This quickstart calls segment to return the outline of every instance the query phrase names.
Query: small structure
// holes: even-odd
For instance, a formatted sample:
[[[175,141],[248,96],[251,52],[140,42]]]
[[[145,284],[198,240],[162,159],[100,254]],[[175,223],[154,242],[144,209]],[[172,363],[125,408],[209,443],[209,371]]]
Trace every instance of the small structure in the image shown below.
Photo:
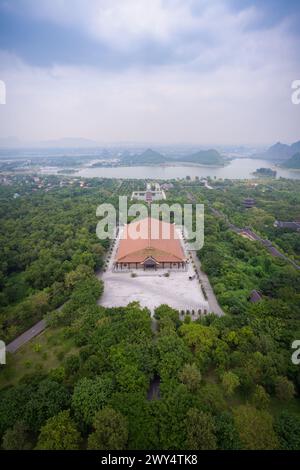
[[[164,183],[161,185],[161,189],[167,191],[173,188],[174,187],[173,183]]]
[[[187,260],[179,238],[176,232],[175,225],[149,217],[142,220],[125,225],[120,241],[116,255],[114,265],[114,270],[119,271],[135,269],[150,270],[165,269],[186,270],[187,266]]]
[[[285,222],[276,220],[274,224],[274,227],[281,229],[286,229],[300,232],[300,222],[296,221],[287,221]]]
[[[147,202],[150,203],[153,201],[163,200],[166,199],[166,195],[163,189],[161,189],[160,185],[157,183],[147,183],[145,191],[135,191],[132,193],[131,200],[142,200]]]
[[[258,238],[255,233],[248,229],[243,229],[245,230],[239,230],[238,233],[241,236],[248,239],[248,240],[253,241],[257,241],[258,239]]]
[[[261,295],[257,290],[253,290],[251,293],[249,300],[252,303],[256,303],[261,301],[262,300],[262,296]]]
[[[243,203],[244,207],[248,209],[249,208],[251,208],[255,206],[256,202],[253,198],[245,198],[243,201]]]
[[[145,194],[145,199],[147,203],[151,203],[153,201],[153,197],[152,192],[151,190],[147,190]]]

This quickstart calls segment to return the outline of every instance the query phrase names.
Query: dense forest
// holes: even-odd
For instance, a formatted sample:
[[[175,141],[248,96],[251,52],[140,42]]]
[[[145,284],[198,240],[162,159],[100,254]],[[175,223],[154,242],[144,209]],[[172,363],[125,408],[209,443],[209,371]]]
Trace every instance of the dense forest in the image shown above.
[[[1,220],[0,233],[0,330],[1,338],[8,342],[40,319],[44,314],[60,307],[72,294],[72,277],[81,266],[88,268],[93,272],[101,267],[106,241],[99,242],[95,232],[96,207],[113,193],[108,189],[87,188],[83,194],[81,188],[55,188],[56,179],[50,179],[49,187],[53,187],[52,191],[46,192],[42,190],[35,192],[26,186],[0,187],[0,216]],[[17,199],[12,196],[18,194]],[[90,282],[94,282],[93,275]]]
[[[203,268],[209,276],[220,303],[227,314],[223,317],[207,315],[193,322],[189,316],[180,322],[178,312],[165,305],[155,309],[157,328],[153,328],[150,312],[134,303],[124,308],[107,309],[96,304],[104,287],[94,274],[103,265],[108,243],[100,243],[95,234],[97,205],[105,200],[115,203],[117,194],[130,194],[136,182],[93,181],[85,190],[77,186],[60,188],[54,177],[51,191],[33,191],[26,186],[1,187],[1,337],[8,341],[44,316],[49,325],[45,332],[8,359],[8,364],[0,368],[0,440],[4,449],[300,449],[300,368],[291,362],[293,340],[300,338],[300,312],[299,271],[283,260],[271,256],[265,248],[234,233],[223,218],[214,217],[211,208],[221,210],[233,223],[251,226],[295,259],[299,257],[296,233],[290,239],[273,228],[273,221],[284,215],[294,219],[299,213],[299,183],[277,182],[272,190],[262,185],[251,188],[241,183],[218,183],[219,189],[208,190],[195,183],[175,183],[169,195],[170,202],[188,202],[193,196],[193,202],[204,202],[206,207],[205,244],[199,255]],[[257,200],[257,206],[247,211],[240,202],[251,194]],[[258,289],[263,299],[255,304],[248,301],[252,289]]]

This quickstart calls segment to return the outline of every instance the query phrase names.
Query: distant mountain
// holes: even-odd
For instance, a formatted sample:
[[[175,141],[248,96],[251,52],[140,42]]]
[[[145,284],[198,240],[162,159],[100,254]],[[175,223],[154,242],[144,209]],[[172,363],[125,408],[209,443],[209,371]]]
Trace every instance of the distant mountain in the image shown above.
[[[199,151],[190,155],[185,156],[180,158],[180,161],[184,162],[188,162],[206,165],[223,165],[224,163],[224,159],[222,155],[217,151],[213,149],[208,150],[204,151]]]
[[[149,165],[165,163],[168,159],[159,153],[151,149],[148,149],[139,155],[127,155],[122,158],[122,163],[126,164],[137,165],[142,164],[140,165],[151,164]]]
[[[253,155],[252,158],[257,158],[274,161],[283,161],[287,160],[292,157],[295,153],[300,151],[300,141],[297,142],[291,145],[283,144],[279,142],[269,148],[267,151],[260,154]]]
[[[169,162],[175,163],[176,162],[182,162],[199,164],[208,165],[224,165],[224,158],[217,151],[212,149],[204,151],[199,151],[190,155],[182,156],[176,158],[169,156],[168,157],[163,155],[158,152],[151,149],[148,149],[139,155],[125,155],[122,159],[122,163],[126,165],[157,165]]]
[[[289,159],[282,164],[283,167],[291,169],[300,169],[300,152],[298,152]]]
[[[293,155],[299,152],[300,152],[300,141],[296,141],[298,142],[293,143],[290,147],[293,153]]]

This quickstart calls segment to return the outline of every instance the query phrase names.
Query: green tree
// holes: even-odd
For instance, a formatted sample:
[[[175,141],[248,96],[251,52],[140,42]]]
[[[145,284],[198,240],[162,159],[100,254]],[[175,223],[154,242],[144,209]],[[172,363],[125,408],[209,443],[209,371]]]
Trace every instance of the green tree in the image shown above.
[[[275,425],[275,429],[279,439],[281,449],[286,450],[300,450],[300,419],[299,415],[284,411],[276,418]]]
[[[293,383],[284,376],[281,376],[276,378],[275,383],[275,393],[277,398],[282,401],[289,401],[294,397],[295,393],[295,388]]]
[[[255,389],[251,398],[251,403],[252,401],[253,405],[259,409],[264,409],[268,408],[270,402],[270,398],[268,394],[262,385],[256,385]]]
[[[129,393],[119,392],[115,393],[109,401],[109,406],[120,413],[128,419],[128,428],[129,432],[127,448],[132,450],[155,449],[160,448],[160,433],[158,432],[159,420],[159,405],[157,400],[152,401],[147,399],[143,390],[136,393],[130,392]]]
[[[161,383],[160,389],[162,398],[152,403],[157,405],[153,408],[157,421],[158,430],[160,438],[160,448],[165,449],[180,449],[184,448],[186,437],[187,428],[185,422],[188,410],[191,406],[191,394],[183,384],[179,384],[174,378]]]
[[[76,269],[70,272],[65,275],[65,284],[68,289],[73,289],[82,282],[82,281],[87,280],[93,275],[93,271],[89,266],[85,265],[78,265]]]
[[[0,392],[0,435],[3,435],[7,429],[11,429],[17,421],[21,421],[24,417],[25,410],[27,404],[30,400],[34,391],[33,387],[25,384],[21,384],[14,387],[10,387],[1,391]]]
[[[16,422],[13,428],[7,430],[4,435],[3,438],[2,446],[4,450],[30,450],[32,447],[27,426],[23,422],[19,421],[21,422]]]
[[[203,410],[209,412],[213,414],[217,414],[226,410],[227,406],[226,401],[224,397],[223,388],[219,384],[207,382],[205,385],[201,386],[198,392],[196,397],[197,401],[197,406]]]
[[[176,310],[168,306],[168,305],[163,304],[161,305],[155,309],[155,318],[159,320],[159,324],[160,328],[164,327],[167,323],[167,321],[171,321],[171,322],[175,328],[179,327],[181,324],[181,322],[179,318],[179,312]]]
[[[232,372],[228,371],[223,374],[222,379],[222,384],[225,394],[229,397],[233,395],[236,389],[240,384],[240,381],[238,376]]]
[[[113,382],[111,378],[107,376],[102,377],[97,377],[93,379],[84,378],[77,382],[75,386],[72,398],[72,407],[75,413],[75,416],[79,422],[83,422],[88,425],[92,424],[96,412],[106,405],[109,398],[113,390]]]
[[[238,431],[242,446],[243,449],[252,450],[270,450],[277,449],[279,446],[278,440],[273,427],[273,418],[268,412],[256,409],[250,405],[241,405],[233,410],[235,425]]]
[[[93,450],[125,450],[128,439],[127,419],[120,413],[111,408],[107,407],[96,413],[93,423],[94,431],[88,438],[88,449]]]
[[[198,388],[201,382],[201,373],[197,367],[196,364],[185,364],[179,374],[179,380],[186,385],[189,391],[193,392],[197,391]]]
[[[80,440],[80,434],[76,428],[74,421],[71,419],[69,409],[61,412],[57,415],[49,419],[41,429],[37,444],[36,449],[41,450],[75,450],[79,448]]]
[[[46,379],[40,382],[35,393],[33,393],[25,408],[24,420],[32,431],[38,432],[45,421],[56,414],[69,405],[69,394],[64,385],[49,379]]]
[[[186,444],[188,449],[199,450],[215,450],[217,447],[217,439],[215,433],[216,430],[215,423],[212,416],[208,413],[206,413],[192,407],[188,412],[186,418],[187,441]]]
[[[192,359],[192,355],[187,346],[182,339],[178,337],[177,333],[173,333],[169,335],[159,335],[156,345],[158,358],[158,366],[157,366],[159,374],[162,380],[167,380],[173,377],[177,377],[179,372],[182,368],[185,363]]]
[[[215,419],[216,427],[216,433],[218,445],[218,449],[225,450],[239,450],[241,445],[239,437],[238,432],[235,426],[233,416],[228,412],[224,412],[217,415]]]
[[[137,365],[132,365],[128,364],[121,368],[116,374],[116,380],[117,384],[121,391],[126,392],[131,392],[135,393],[142,389],[146,390],[147,386],[147,379],[145,375],[139,369]]]
[[[190,350],[194,352],[195,358],[200,368],[204,367],[208,367],[211,361],[212,351],[217,343],[217,339],[218,331],[212,326],[208,327],[194,322],[182,325],[179,329],[179,332],[190,349]]]

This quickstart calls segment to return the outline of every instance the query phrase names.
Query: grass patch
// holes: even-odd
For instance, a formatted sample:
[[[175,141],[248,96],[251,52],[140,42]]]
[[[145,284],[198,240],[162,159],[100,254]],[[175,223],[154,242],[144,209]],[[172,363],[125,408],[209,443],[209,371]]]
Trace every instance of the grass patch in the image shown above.
[[[74,344],[73,339],[65,338],[65,329],[61,327],[59,328],[49,328],[23,346],[14,354],[8,354],[7,360],[7,364],[0,367],[0,389],[17,384],[22,377],[29,373],[38,372],[47,372],[59,366],[63,358],[79,350]]]

